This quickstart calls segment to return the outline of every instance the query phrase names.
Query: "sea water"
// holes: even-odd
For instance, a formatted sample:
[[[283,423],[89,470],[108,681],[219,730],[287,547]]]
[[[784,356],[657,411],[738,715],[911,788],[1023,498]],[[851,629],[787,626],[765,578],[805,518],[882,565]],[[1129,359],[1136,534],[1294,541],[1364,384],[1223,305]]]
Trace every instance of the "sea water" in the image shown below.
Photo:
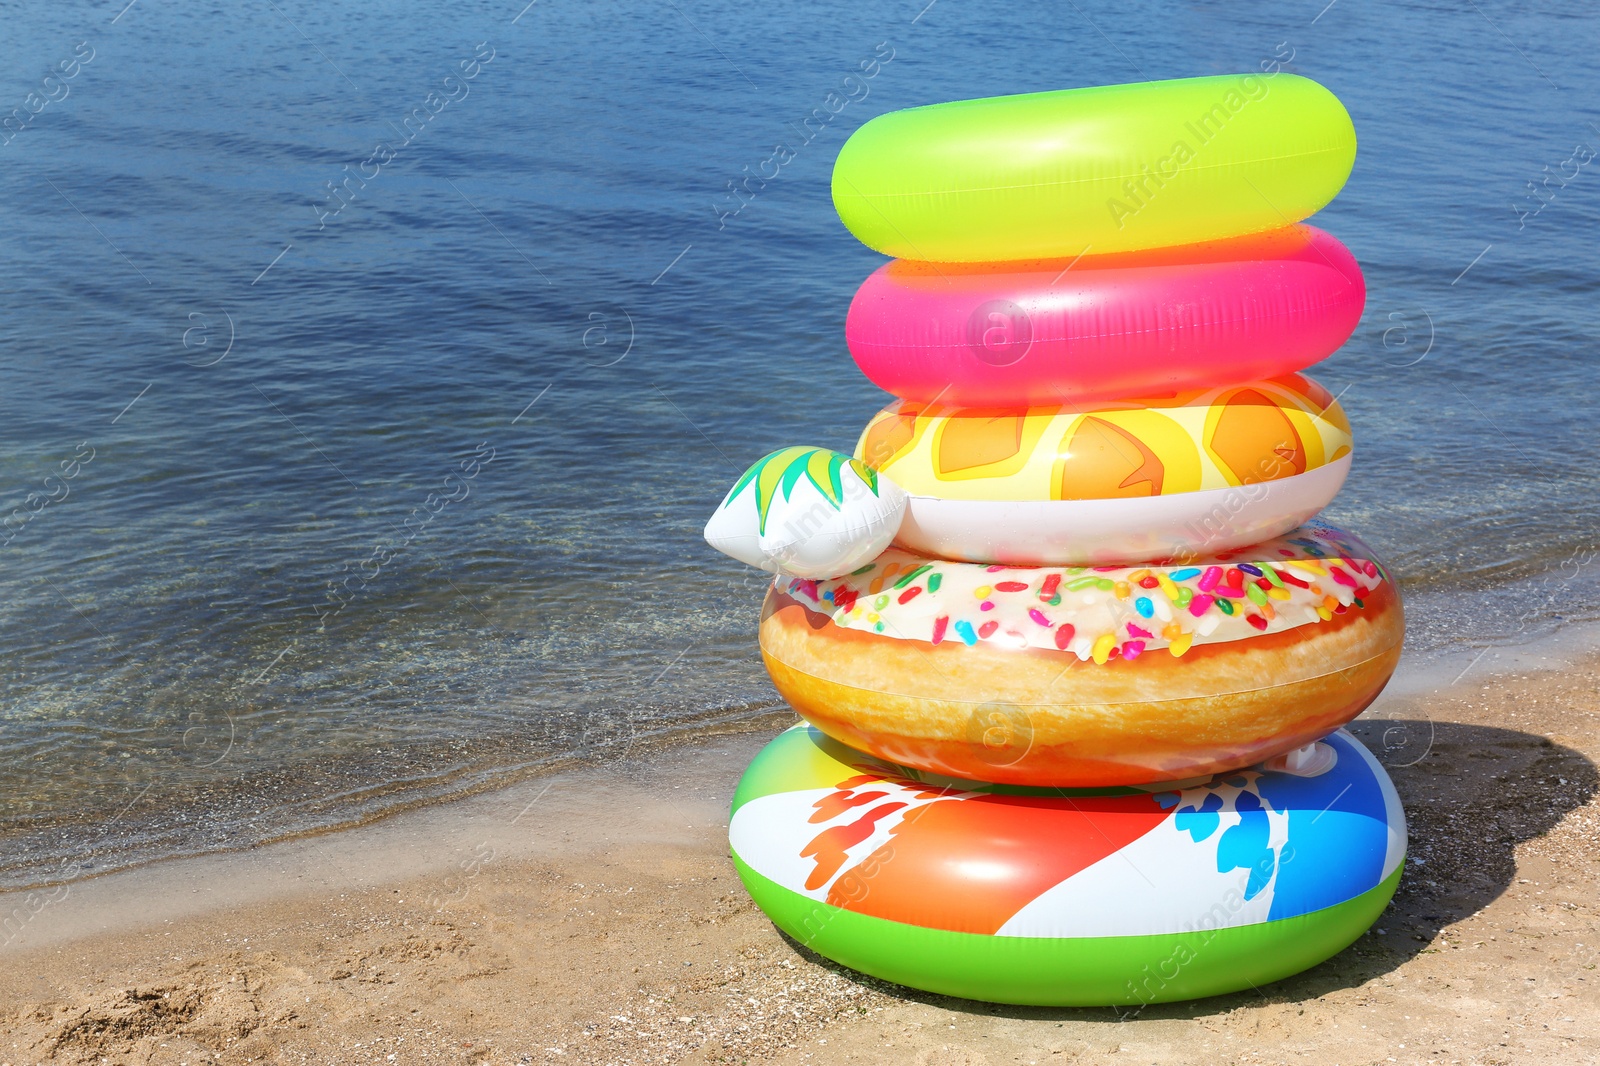
[[[734,724],[779,708],[754,646],[762,579],[701,543],[702,522],[746,464],[783,444],[848,447],[884,397],[853,368],[841,332],[852,291],[883,259],[854,241],[831,212],[829,169],[848,132],[883,111],[949,99],[1190,75],[1287,70],[1320,79],[1346,101],[1361,147],[1346,191],[1315,220],[1355,251],[1370,283],[1366,316],[1350,344],[1313,373],[1342,399],[1355,428],[1356,466],[1328,517],[1352,526],[1394,566],[1408,597],[1411,648],[1426,654],[1502,640],[1534,641],[1596,617],[1595,338],[1600,332],[1595,22],[1586,4],[1508,5],[1053,3],[561,3],[173,5],[113,2],[29,5],[8,14],[0,48],[0,374],[0,885],[81,876],[123,863],[332,827],[577,758],[616,758],[658,737]]]

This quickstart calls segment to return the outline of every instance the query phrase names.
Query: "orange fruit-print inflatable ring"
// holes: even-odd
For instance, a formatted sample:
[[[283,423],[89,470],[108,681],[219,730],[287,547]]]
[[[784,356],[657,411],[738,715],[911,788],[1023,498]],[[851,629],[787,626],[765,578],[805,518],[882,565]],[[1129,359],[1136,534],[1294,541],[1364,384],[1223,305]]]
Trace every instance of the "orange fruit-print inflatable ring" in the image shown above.
[[[855,455],[905,489],[910,498],[897,543],[913,551],[958,560],[1017,564],[1124,563],[1222,551],[1278,536],[1312,517],[1332,500],[1348,471],[1351,443],[1349,423],[1334,397],[1308,377],[1291,375],[1232,386],[1090,405],[995,409],[951,408],[900,400],[875,416],[859,439]]]

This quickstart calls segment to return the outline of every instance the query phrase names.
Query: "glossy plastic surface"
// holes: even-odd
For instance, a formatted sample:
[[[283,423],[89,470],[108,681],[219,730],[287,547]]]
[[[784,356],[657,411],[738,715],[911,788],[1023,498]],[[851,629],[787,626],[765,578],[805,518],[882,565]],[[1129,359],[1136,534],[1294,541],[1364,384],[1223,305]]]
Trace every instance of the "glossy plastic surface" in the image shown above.
[[[1334,397],[1308,377],[1291,375],[1224,387],[1095,404],[1020,408],[963,408],[903,401],[888,406],[870,421],[858,442],[855,457],[891,477],[912,496],[975,500],[1054,500],[1135,499],[1254,484],[1299,475],[1350,454],[1350,425]]]
[[[1093,792],[1023,790],[935,778],[866,757],[802,726],[780,735],[754,761],[736,792],[729,833],[734,861],[753,898],[778,925],[802,944],[852,968],[915,988],[995,1002],[1062,1005],[1133,1004],[1194,998],[1263,985],[1314,965],[1351,943],[1382,911],[1398,881],[1405,850],[1405,818],[1386,772],[1360,744],[1341,731],[1321,743],[1332,766],[1317,776],[1251,771],[1162,787]]]
[[[874,416],[857,443],[856,456],[901,486],[910,498],[896,543],[930,555],[974,561],[1026,564],[1131,562],[1238,547],[1284,533],[1310,518],[1330,502],[1344,480],[1351,448],[1348,421],[1330,393],[1303,375],[1143,399],[1033,408],[959,408],[900,401]]]
[[[952,776],[1027,785],[1084,787],[1135,783],[1223,772],[1292,750],[1353,719],[1377,696],[1398,663],[1404,631],[1403,611],[1393,581],[1364,544],[1335,527],[1315,522],[1283,539],[1189,563],[1116,568],[983,566],[890,552],[845,578],[816,582],[779,579],[769,593],[760,629],[762,655],[779,693],[808,721],[843,743],[894,762]]]
[[[842,148],[833,173],[833,199],[841,220],[860,241],[887,255],[915,260],[963,262],[1068,257],[1186,244],[1258,232],[1300,221],[1333,200],[1353,167],[1357,139],[1347,111],[1327,89],[1303,77],[1280,73],[1233,75],[1055,91],[939,104],[884,114],[860,127]]]
[[[711,546],[740,561],[768,571],[806,578],[828,578],[848,572],[873,559],[888,546],[903,520],[906,498],[904,491],[861,462],[823,448],[790,447],[769,454],[745,471],[708,521],[703,535]]]
[[[1027,501],[949,499],[929,496],[906,497],[906,510],[893,543],[909,551],[952,560],[1026,566],[1065,565],[1122,566],[1151,561],[1198,558],[1212,553],[1236,550],[1287,533],[1320,513],[1335,497],[1347,477],[1352,460],[1347,456],[1297,475],[1245,485],[1149,497]]]
[[[875,384],[904,399],[960,406],[1023,406],[1089,402],[1234,383],[1295,372],[1331,354],[1350,337],[1364,309],[1365,283],[1354,257],[1338,240],[1314,227],[1299,225],[1207,244],[1064,260],[973,264],[892,261],[868,277],[854,297],[846,323],[846,339],[855,362]]]

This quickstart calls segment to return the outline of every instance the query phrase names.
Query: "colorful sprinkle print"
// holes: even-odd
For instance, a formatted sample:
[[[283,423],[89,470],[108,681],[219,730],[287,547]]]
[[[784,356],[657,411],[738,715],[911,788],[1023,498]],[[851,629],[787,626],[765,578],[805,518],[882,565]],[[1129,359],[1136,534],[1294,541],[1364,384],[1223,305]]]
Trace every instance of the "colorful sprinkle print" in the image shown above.
[[[1327,621],[1351,609],[1363,609],[1367,595],[1389,577],[1360,541],[1334,527],[1314,521],[1277,540],[1219,556],[1199,566],[1076,567],[1034,568],[933,561],[894,548],[848,576],[820,582],[778,577],[777,589],[830,616],[836,625],[902,639],[942,643],[953,637],[968,648],[985,641],[1019,649],[1032,647],[1073,653],[1081,660],[1104,664],[1162,650],[1179,659],[1197,644],[1220,643]]]

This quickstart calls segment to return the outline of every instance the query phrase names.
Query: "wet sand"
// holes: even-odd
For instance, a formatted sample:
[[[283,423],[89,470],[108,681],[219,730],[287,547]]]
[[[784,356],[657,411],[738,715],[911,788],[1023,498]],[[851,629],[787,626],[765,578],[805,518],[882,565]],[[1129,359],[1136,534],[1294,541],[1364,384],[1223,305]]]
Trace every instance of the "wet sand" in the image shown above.
[[[175,861],[0,899],[0,1063],[909,1063],[927,1066],[1055,1063],[1568,1063],[1600,1060],[1600,657],[1587,653],[1558,670],[1554,652],[1469,656],[1424,675],[1412,666],[1353,729],[1389,765],[1410,816],[1411,861],[1396,900],[1372,932],[1327,964],[1257,992],[1127,1012],[993,1007],[907,991],[842,971],[782,937],[748,901],[726,856],[726,808],[740,770],[785,720],[764,720],[757,731],[703,737],[604,769],[576,770],[353,830],[227,854]]]

